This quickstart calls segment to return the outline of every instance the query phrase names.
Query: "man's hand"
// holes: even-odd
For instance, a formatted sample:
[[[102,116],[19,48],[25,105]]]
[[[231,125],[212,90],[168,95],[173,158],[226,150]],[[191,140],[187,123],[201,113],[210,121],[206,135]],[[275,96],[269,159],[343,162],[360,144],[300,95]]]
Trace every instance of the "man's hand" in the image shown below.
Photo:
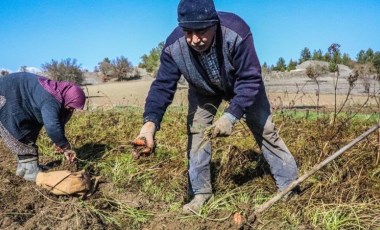
[[[237,122],[237,118],[232,115],[228,113],[224,113],[214,124],[214,128],[212,134],[212,136],[213,138],[218,137],[226,137],[231,135],[234,124]]]
[[[154,144],[154,140],[155,130],[156,132],[155,124],[152,122],[146,122],[142,127],[139,134],[136,139],[132,141],[133,149],[132,153],[135,158],[139,158],[141,156],[149,156],[153,151],[155,143]]]

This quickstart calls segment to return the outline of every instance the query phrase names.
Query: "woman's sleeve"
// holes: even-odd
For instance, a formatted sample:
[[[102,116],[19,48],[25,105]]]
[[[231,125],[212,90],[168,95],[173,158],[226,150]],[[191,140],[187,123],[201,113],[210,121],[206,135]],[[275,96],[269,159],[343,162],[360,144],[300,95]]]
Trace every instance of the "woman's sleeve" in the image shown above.
[[[41,110],[42,117],[45,129],[49,137],[54,143],[55,144],[60,147],[65,146],[69,143],[65,135],[64,125],[65,126],[63,119],[61,117],[61,108],[59,104],[46,102],[42,107]]]

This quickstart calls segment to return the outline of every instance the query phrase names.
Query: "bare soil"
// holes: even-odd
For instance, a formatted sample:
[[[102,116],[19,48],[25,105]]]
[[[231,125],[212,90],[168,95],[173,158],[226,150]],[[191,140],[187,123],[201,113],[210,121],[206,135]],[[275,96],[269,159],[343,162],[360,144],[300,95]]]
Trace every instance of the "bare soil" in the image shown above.
[[[351,93],[347,97],[349,86],[347,80],[343,77],[339,80],[337,85],[335,85],[335,77],[330,75],[319,78],[319,94],[317,84],[305,76],[298,76],[286,75],[288,76],[273,77],[273,76],[265,78],[266,90],[270,101],[274,109],[288,108],[303,109],[315,109],[317,106],[321,108],[332,109],[336,104],[338,108],[345,102],[345,107],[360,105],[367,103],[367,105],[376,105],[376,99],[364,91],[364,82],[357,82]],[[89,108],[111,108],[117,106],[143,106],[151,84],[153,80],[148,78],[145,80],[136,80],[124,82],[118,82],[90,85],[86,86],[86,91],[88,98],[88,104]],[[188,89],[186,85],[179,84],[172,105],[187,105],[187,93]],[[372,85],[376,83],[371,82]]]
[[[0,209],[0,229],[105,229],[100,219],[93,215],[87,210],[79,205],[78,201],[79,197],[72,197],[64,196],[60,197],[50,194],[45,190],[31,182],[26,181],[16,176],[15,173],[17,163],[15,157],[8,152],[4,146],[0,144]],[[45,158],[39,160],[43,163],[52,162],[52,159]]]

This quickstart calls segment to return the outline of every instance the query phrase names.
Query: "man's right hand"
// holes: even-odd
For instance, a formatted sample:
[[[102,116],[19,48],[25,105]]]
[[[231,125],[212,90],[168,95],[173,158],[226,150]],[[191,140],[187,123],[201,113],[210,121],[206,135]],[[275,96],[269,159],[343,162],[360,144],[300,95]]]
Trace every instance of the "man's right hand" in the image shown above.
[[[132,141],[133,148],[132,153],[135,158],[139,158],[141,156],[149,156],[153,151],[155,143],[154,144],[154,140],[155,130],[156,132],[155,124],[152,122],[146,122],[142,127],[139,134],[136,139]]]

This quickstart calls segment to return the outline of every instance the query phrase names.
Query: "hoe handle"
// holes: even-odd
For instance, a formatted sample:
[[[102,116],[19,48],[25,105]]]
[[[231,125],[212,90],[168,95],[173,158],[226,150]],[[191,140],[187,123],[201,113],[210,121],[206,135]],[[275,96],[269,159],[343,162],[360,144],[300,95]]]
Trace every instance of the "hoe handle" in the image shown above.
[[[249,222],[254,222],[259,214],[263,212],[269,208],[276,202],[302,182],[314,173],[336,158],[349,149],[354,145],[362,140],[380,127],[380,124],[377,124],[355,139],[353,140],[348,144],[343,147],[320,163],[316,165],[310,170],[296,180],[291,183],[287,188],[263,204],[257,209],[254,212],[248,219]]]

